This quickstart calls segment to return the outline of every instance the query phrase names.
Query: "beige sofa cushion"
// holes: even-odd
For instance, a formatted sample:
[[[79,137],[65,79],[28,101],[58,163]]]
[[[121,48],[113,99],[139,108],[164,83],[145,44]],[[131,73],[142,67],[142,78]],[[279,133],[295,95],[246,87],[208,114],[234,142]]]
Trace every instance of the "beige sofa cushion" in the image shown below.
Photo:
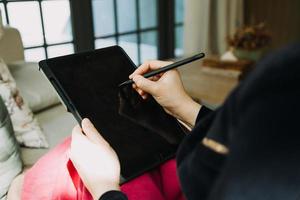
[[[49,107],[55,105],[59,103],[59,99],[56,92],[52,86],[43,74],[39,71],[39,67],[37,63],[33,62],[28,62],[21,61],[15,62],[9,64],[8,66],[13,77],[15,78],[17,86],[19,89],[21,94],[26,101],[33,112],[36,112]]]
[[[46,136],[50,147],[47,149],[34,149],[21,147],[21,155],[23,162],[25,166],[30,166],[34,164],[40,157],[46,153],[52,148],[62,141],[65,138],[70,135],[73,127],[75,126],[76,122],[72,115],[70,113],[66,112],[65,108],[61,104],[51,108],[37,114],[35,114]]]

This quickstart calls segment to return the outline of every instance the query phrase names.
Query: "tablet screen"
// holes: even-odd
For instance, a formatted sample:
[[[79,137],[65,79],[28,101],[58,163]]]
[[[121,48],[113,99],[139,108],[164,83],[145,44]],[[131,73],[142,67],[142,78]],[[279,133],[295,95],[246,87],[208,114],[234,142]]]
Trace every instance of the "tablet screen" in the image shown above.
[[[152,99],[141,103],[136,106],[130,107],[126,101],[131,99],[132,94],[137,98],[136,94],[131,87],[124,89],[131,95],[125,94],[125,109],[121,109],[124,113],[120,114],[120,89],[118,85],[127,80],[129,75],[135,70],[135,66],[123,50],[117,46],[105,48],[93,51],[50,59],[40,62],[40,66],[48,78],[55,81],[59,95],[63,98],[67,108],[72,104],[73,113],[78,120],[86,117],[90,119],[101,134],[115,150],[119,158],[121,165],[121,174],[127,180],[136,176],[170,158],[175,154],[177,146],[184,134],[176,120],[165,113],[161,107]],[[155,128],[151,128],[153,124]]]

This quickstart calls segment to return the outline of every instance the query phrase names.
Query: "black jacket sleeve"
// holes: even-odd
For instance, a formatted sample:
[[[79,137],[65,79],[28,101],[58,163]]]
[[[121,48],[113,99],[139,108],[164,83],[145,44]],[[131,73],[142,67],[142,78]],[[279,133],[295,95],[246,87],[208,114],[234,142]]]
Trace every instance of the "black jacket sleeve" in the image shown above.
[[[270,56],[265,59],[256,66],[256,69],[246,81],[237,88],[233,101],[235,101],[231,121],[229,121],[230,125],[227,135],[230,152],[221,172],[213,187],[209,197],[210,200],[236,199],[251,200],[249,199],[264,200],[298,199],[300,195],[299,187],[300,185],[300,174],[299,176],[300,163],[299,159],[300,155],[299,144],[300,146],[300,129],[299,125],[300,101],[300,45],[293,45]]]
[[[125,194],[120,191],[109,191],[105,193],[98,199],[101,200],[128,200],[127,196]]]
[[[300,45],[294,45],[267,57],[258,64],[255,69],[229,96],[222,107],[207,115],[200,117],[192,133],[186,137],[179,149],[177,158],[180,181],[187,199],[203,199],[216,200],[239,199],[246,200],[255,199],[259,200],[295,199],[299,198],[300,175],[299,177],[300,161],[299,162],[300,153],[299,147],[300,135],[299,117],[300,109]],[[201,141],[205,136],[229,147],[229,154],[225,156],[213,152],[202,145]]]

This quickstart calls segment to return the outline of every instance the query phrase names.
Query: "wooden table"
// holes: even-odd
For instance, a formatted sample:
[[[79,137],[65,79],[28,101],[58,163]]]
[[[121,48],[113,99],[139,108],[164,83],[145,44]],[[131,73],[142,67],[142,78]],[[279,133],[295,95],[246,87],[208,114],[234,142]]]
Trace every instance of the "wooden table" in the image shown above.
[[[242,78],[252,69],[253,63],[248,61],[231,62],[225,61],[227,62],[221,61],[216,57],[210,57],[210,58],[199,61],[194,62],[185,67],[179,69],[183,82],[185,88],[190,95],[196,100],[201,103],[212,107],[213,108],[218,106],[223,103],[225,99],[233,88],[238,84],[240,79]]]

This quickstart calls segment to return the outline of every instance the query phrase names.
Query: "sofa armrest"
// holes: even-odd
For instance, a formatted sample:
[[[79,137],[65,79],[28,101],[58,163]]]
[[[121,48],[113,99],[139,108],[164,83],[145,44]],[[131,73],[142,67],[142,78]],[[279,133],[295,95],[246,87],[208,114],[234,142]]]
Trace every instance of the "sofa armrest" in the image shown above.
[[[24,59],[24,50],[22,41],[21,36],[18,30],[14,28],[10,27],[3,27],[2,34],[3,34],[1,38],[0,39],[0,56],[4,61],[6,63],[10,63],[16,61],[23,61]]]

